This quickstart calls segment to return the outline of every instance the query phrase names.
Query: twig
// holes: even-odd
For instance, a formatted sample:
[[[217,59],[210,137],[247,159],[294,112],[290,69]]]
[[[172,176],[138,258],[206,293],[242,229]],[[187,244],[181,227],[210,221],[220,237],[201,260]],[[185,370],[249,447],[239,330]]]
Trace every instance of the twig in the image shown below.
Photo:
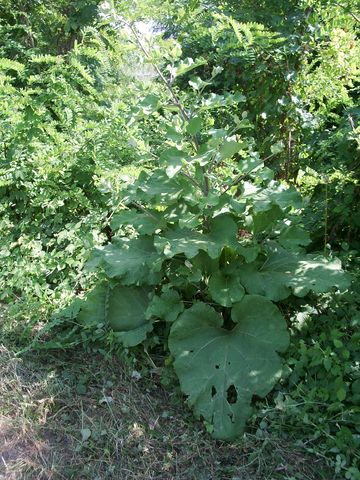
[[[324,222],[324,256],[327,256],[328,235],[328,180],[329,179],[325,178],[325,196],[326,194],[325,203]]]
[[[200,184],[189,174],[183,170],[179,172],[181,174],[190,180],[193,184],[195,186],[201,190],[202,190],[202,188]]]
[[[360,23],[360,18],[355,14],[351,11],[345,6],[335,1],[334,4],[345,10],[351,17],[359,23]]]
[[[173,99],[175,104],[178,108],[182,116],[185,121],[189,121],[189,117],[183,107],[169,82],[155,62],[152,61],[150,54],[144,45],[136,30],[132,24],[126,22],[127,25],[131,30],[145,56],[149,59],[152,65],[155,69],[157,73],[169,91]]]
[[[287,144],[288,150],[288,155],[286,167],[285,172],[285,176],[286,180],[288,180],[289,174],[292,158],[292,134],[291,129],[289,129],[288,136],[288,146]]]

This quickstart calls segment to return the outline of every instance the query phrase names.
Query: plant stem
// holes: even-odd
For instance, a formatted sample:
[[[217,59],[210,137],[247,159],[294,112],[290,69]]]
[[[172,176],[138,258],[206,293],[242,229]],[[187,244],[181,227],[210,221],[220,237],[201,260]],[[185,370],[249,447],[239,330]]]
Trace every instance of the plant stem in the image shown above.
[[[143,43],[136,30],[132,24],[126,23],[131,30],[137,42],[147,59],[149,59],[152,65],[163,82],[167,88],[173,99],[175,104],[178,108],[182,116],[185,121],[189,121],[189,117],[186,112],[176,94],[173,89],[171,85],[155,62],[152,61],[151,56],[146,48]]]
[[[131,30],[140,48],[144,54],[156,71],[162,81],[168,90],[184,121],[188,122],[190,118],[176,94],[173,89],[170,83],[166,78],[156,63],[152,61],[151,56],[141,39],[133,24],[126,22],[125,23]],[[209,178],[207,177],[205,167],[202,168],[204,179],[204,183],[203,192],[206,197],[209,192]],[[195,151],[198,152],[200,147],[196,135],[192,136],[192,142],[195,148]],[[189,174],[185,176],[189,178]]]
[[[324,237],[324,256],[328,255],[327,254],[328,234],[328,182],[326,179],[325,190],[325,214]]]

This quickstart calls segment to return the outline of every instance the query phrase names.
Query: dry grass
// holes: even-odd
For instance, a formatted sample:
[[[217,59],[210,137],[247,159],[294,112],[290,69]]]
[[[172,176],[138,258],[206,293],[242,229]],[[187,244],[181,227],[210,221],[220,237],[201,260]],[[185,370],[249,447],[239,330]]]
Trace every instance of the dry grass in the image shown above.
[[[19,360],[6,347],[1,346],[0,354],[0,480],[36,479],[41,480],[83,479],[102,480],[106,479],[127,480],[264,480],[268,479],[333,480],[324,472],[324,467],[317,458],[310,459],[296,448],[269,438],[260,440],[250,434],[237,444],[225,444],[212,440],[181,404],[177,396],[165,391],[160,385],[157,376],[135,380],[118,361],[107,361],[100,357],[88,356],[81,351],[75,354],[41,355],[31,354]]]
[[[115,359],[108,361],[100,356],[90,355],[80,351],[69,353],[30,353],[20,358],[16,358],[0,329],[0,480],[270,480],[335,480],[319,458],[309,456],[290,442],[269,437],[259,438],[249,433],[238,443],[227,444],[215,441],[205,432],[201,423],[195,421],[177,393],[161,386],[159,372],[149,373],[140,379],[132,378],[131,371]],[[0,304],[0,327],[5,316]]]

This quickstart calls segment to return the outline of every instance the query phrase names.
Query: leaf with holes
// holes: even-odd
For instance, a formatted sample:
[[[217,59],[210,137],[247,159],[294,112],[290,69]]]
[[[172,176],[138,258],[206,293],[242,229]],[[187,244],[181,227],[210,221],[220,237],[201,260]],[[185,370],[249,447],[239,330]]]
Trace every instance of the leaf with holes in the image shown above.
[[[270,301],[263,297],[254,295],[247,295],[231,309],[231,319],[235,325],[231,330],[224,328],[224,318],[209,306],[203,303],[196,304],[182,314],[173,325],[169,337],[169,348],[175,359],[174,367],[179,378],[182,391],[188,396],[188,404],[193,407],[195,415],[213,425],[213,436],[220,439],[229,440],[240,435],[251,412],[250,404],[253,395],[264,396],[268,394],[281,375],[281,360],[276,352],[284,352],[288,346],[289,338],[285,321],[277,307]]]

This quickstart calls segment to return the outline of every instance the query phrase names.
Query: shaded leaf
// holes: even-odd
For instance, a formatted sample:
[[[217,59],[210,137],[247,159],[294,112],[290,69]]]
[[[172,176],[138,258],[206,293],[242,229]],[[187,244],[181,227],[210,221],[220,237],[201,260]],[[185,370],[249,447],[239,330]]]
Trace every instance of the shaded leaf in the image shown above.
[[[124,210],[114,216],[111,222],[111,228],[114,230],[118,229],[121,226],[127,225],[131,225],[140,233],[146,235],[150,235],[160,228],[163,228],[166,224],[163,220],[162,216],[160,213],[153,210],[141,213],[133,209]]]
[[[164,164],[166,173],[169,178],[173,177],[180,171],[182,167],[184,162],[188,159],[188,154],[180,150],[175,147],[171,147],[163,152],[160,157],[160,161]]]
[[[115,336],[125,347],[129,347],[139,345],[146,337],[148,332],[152,331],[152,323],[146,317],[145,313],[149,304],[149,290],[142,287],[127,287],[119,285],[111,289],[109,299],[107,315],[107,320],[111,328],[116,332]]]
[[[305,246],[310,245],[311,241],[309,233],[299,226],[295,225],[290,225],[281,231],[279,238],[279,242],[283,247],[296,250],[300,246]]]
[[[87,297],[83,304],[80,312],[78,316],[78,321],[84,325],[89,326],[105,326],[111,328],[115,332],[115,337],[127,347],[138,345],[145,339],[148,332],[152,330],[152,325],[146,317],[145,313],[149,303],[149,289],[143,287],[127,286],[117,285],[113,287],[109,284],[104,282],[94,289]]]
[[[184,254],[187,258],[191,259],[197,255],[200,250],[207,252],[211,258],[218,258],[225,245],[236,249],[237,243],[236,239],[237,231],[237,226],[230,215],[221,215],[212,220],[210,233],[206,234],[188,229],[182,229],[178,228],[160,237],[156,237],[154,243],[158,250],[162,252],[169,258],[179,254]]]
[[[235,303],[241,300],[244,296],[245,292],[244,288],[240,282],[239,277],[237,273],[227,273],[222,271],[218,271],[218,272],[211,276],[209,280],[208,286],[210,294],[214,301],[225,307],[231,307]]]
[[[191,119],[190,119],[186,127],[186,130],[189,134],[194,135],[195,135],[201,131],[203,124],[202,119],[199,117],[195,117]]]
[[[220,159],[225,160],[223,159],[230,158],[235,154],[239,152],[244,146],[244,145],[235,141],[231,140],[232,141],[225,141],[221,147],[220,148]]]
[[[173,322],[184,309],[184,305],[177,291],[171,289],[164,292],[159,296],[155,295],[151,301],[147,309],[146,314],[147,318],[156,317],[164,320],[168,322]]]
[[[96,252],[100,264],[110,278],[121,278],[122,284],[127,285],[140,283],[151,284],[157,283],[161,278],[158,272],[161,266],[161,259],[155,249],[151,237],[143,236],[142,237],[130,239],[124,238],[119,239],[101,249],[97,249]]]

